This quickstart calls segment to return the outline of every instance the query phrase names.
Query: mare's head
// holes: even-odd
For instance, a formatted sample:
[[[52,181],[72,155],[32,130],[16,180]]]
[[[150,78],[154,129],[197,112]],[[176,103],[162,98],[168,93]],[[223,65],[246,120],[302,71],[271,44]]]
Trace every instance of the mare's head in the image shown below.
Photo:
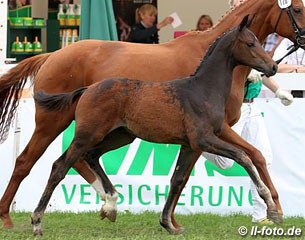
[[[245,16],[240,25],[232,31],[229,35],[232,39],[232,55],[237,62],[237,64],[244,65],[248,66],[257,70],[263,73],[268,76],[271,76],[275,74],[277,70],[277,65],[273,59],[268,55],[262,47],[259,41],[252,31],[247,28],[248,22],[248,16]]]
[[[271,32],[276,32],[280,35],[287,38],[296,43],[301,47],[305,49],[305,9],[304,4],[302,0],[274,0],[269,2],[265,0],[264,5],[273,4],[272,9],[269,9],[269,13],[271,16],[270,22],[272,27]]]

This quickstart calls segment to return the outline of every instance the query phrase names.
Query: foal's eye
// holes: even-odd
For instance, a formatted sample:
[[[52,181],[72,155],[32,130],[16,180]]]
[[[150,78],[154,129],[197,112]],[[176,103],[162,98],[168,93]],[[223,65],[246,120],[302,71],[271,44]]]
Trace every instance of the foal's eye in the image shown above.
[[[293,11],[298,14],[301,13],[301,8],[294,8]]]
[[[254,43],[250,42],[246,44],[248,45],[246,46],[250,47],[254,47]]]

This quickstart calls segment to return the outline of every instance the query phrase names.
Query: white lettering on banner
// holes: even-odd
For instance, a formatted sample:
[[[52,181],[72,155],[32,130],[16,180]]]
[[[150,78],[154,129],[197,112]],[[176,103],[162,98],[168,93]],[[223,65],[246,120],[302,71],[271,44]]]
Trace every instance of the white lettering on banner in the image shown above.
[[[213,207],[222,206],[244,206],[246,202],[251,205],[252,205],[251,195],[249,189],[245,190],[243,186],[212,186],[214,185],[206,186],[193,185],[186,188],[182,194],[177,206],[184,206],[188,204],[190,206],[209,206]],[[122,204],[127,205],[139,204],[145,206],[150,206],[154,205],[156,206],[163,205],[169,193],[169,185],[153,185],[149,184],[133,185],[123,183],[119,183],[114,185],[119,192],[118,206]],[[70,186],[66,184],[61,184],[62,191],[66,205],[75,204],[100,204],[100,199],[98,194],[93,190],[89,184],[74,184]]]
[[[249,179],[246,177],[231,179],[230,184],[224,185],[224,180],[221,176],[217,179],[209,180],[206,176],[192,177],[182,193],[177,205],[176,212],[183,213],[210,212],[221,212],[226,208],[226,213],[231,212],[238,212],[242,211],[247,213],[251,212],[252,202],[249,187]],[[145,176],[145,183],[142,176],[110,176],[111,180],[119,193],[118,208],[121,211],[128,210],[134,212],[149,210],[161,211],[163,207],[169,191],[169,184],[170,176],[166,177]],[[86,211],[99,210],[101,206],[101,201],[99,197],[90,185],[86,183],[78,176],[68,176],[60,185],[54,193],[53,199],[56,199],[56,204],[54,200],[48,210],[60,210],[64,209],[68,211]]]
[[[295,99],[293,104],[288,107],[283,107],[278,99],[267,100],[263,99],[257,99],[256,103],[263,110],[272,147],[274,158],[271,170],[271,175],[275,185],[278,189],[285,216],[305,215],[302,205],[305,198],[304,184],[305,180],[303,172],[305,165],[303,160],[305,140],[305,111],[304,107],[305,99]],[[185,213],[206,212],[227,213],[235,211],[250,213],[252,209],[249,199],[249,177],[245,176],[226,175],[220,172],[208,172],[204,159],[200,159],[195,167],[195,173],[191,177],[179,200],[177,212]],[[166,197],[175,160],[165,170],[153,172],[156,161],[152,155],[148,157],[148,161],[143,168],[133,168],[141,142],[137,142],[136,146],[131,146],[127,151],[118,167],[117,172],[109,174],[110,179],[116,186],[119,193],[118,207],[119,211],[129,210],[133,212],[143,211],[147,209],[161,211]],[[16,200],[16,210],[22,210],[33,211],[37,204],[43,191],[51,169],[52,164],[62,153],[62,135],[54,141],[54,142],[34,167],[28,177],[24,180],[17,193]],[[60,184],[55,191],[51,199],[48,211],[58,210],[67,211],[80,211],[99,210],[101,206],[98,197],[92,188],[78,175],[68,175]],[[24,148],[34,130],[34,100],[28,99],[22,102],[21,119],[21,144],[20,149]],[[0,193],[4,192],[4,186],[0,185]],[[1,179],[2,183],[10,178]]]

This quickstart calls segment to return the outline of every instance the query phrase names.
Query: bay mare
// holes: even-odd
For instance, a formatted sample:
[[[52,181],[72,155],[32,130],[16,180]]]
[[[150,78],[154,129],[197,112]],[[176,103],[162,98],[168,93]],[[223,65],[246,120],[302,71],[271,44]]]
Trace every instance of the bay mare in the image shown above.
[[[245,27],[249,18],[247,15],[238,27],[226,33],[211,46],[196,72],[194,76],[177,80],[161,82],[152,82],[119,78],[114,78],[95,83],[87,89],[83,87],[71,93],[55,94],[46,95],[42,92],[37,92],[34,97],[36,103],[48,111],[61,112],[69,107],[81,96],[75,111],[76,129],[75,135],[68,149],[53,165],[51,174],[44,192],[39,203],[32,216],[33,231],[35,235],[42,235],[41,224],[44,213],[54,189],[65,176],[70,168],[84,155],[94,149],[104,138],[108,134],[118,128],[124,128],[132,134],[148,141],[162,143],[181,144],[181,150],[171,182],[170,191],[160,221],[161,225],[171,233],[176,234],[182,232],[182,227],[177,228],[171,221],[171,217],[173,218],[176,201],[185,185],[189,175],[202,151],[205,151],[224,156],[235,160],[244,167],[255,184],[259,194],[265,201],[271,219],[277,216],[277,210],[269,190],[261,180],[250,158],[242,151],[234,146],[223,141],[217,137],[221,132],[225,114],[225,105],[230,93],[233,71],[234,67],[241,64],[249,66],[263,72],[268,76],[276,74],[277,65],[263,49],[255,35]],[[86,162],[103,178],[104,173],[97,158],[89,158]],[[117,194],[114,188],[109,193],[111,197],[117,198]]]
[[[277,4],[277,0],[248,0],[227,13],[212,29],[205,32],[193,32],[164,44],[154,45],[132,44],[131,43],[90,40],[81,41],[61,50],[51,53],[35,56],[23,61],[0,78],[0,142],[6,138],[11,120],[13,116],[27,78],[33,76],[34,92],[42,90],[49,93],[69,92],[81,87],[90,85],[102,79],[113,77],[124,77],[149,81],[164,81],[188,76],[192,74],[195,70],[210,44],[219,36],[232,27],[240,23],[243,16],[249,14],[252,21],[250,28],[256,35],[261,43],[269,33],[275,32],[295,42],[296,35],[286,10],[281,10]],[[12,227],[13,223],[9,214],[9,207],[21,183],[52,141],[74,120],[75,103],[71,108],[60,113],[48,112],[37,106],[35,116],[36,125],[35,130],[29,142],[21,154],[17,157],[15,167],[8,185],[0,201],[0,216],[6,228]],[[266,167],[265,160],[260,151],[249,144],[236,134],[230,127],[238,120],[243,97],[242,86],[249,71],[248,67],[240,66],[235,69],[233,76],[235,80],[232,85],[231,92],[226,105],[225,123],[220,138],[241,148],[248,154],[258,170],[263,181],[270,190],[280,218],[282,211],[277,192],[272,182]],[[97,191],[104,201],[107,197],[106,188],[111,184],[106,175],[102,182],[88,166],[85,161],[79,161],[73,166]],[[91,157],[99,157],[98,155],[133,141],[134,136],[120,128],[109,135]],[[298,27],[302,30],[305,26],[305,10],[301,0],[292,0],[291,13]],[[103,209],[100,216],[105,217]],[[105,216],[114,221],[112,216]]]

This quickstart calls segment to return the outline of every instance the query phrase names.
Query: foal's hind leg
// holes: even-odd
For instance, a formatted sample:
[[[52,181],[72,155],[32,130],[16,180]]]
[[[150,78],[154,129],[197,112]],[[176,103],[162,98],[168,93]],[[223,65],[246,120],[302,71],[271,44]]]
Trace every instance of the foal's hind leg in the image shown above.
[[[203,152],[204,151],[223,156],[235,160],[239,164],[244,167],[247,172],[255,185],[260,196],[265,202],[267,206],[267,210],[268,218],[273,221],[277,222],[277,213],[276,206],[272,198],[270,191],[263,182],[260,177],[257,171],[250,158],[246,154],[245,152],[224,141],[213,135],[214,136],[205,137],[203,140],[203,137],[200,139],[198,147],[199,146]]]
[[[9,209],[15,195],[20,185],[23,180],[30,172],[32,168],[53,140],[69,125],[73,118],[73,113],[65,113],[61,115],[47,112],[40,112],[38,106],[36,109],[36,125],[35,130],[29,142],[23,151],[18,157],[16,161],[12,176],[6,189],[1,199],[0,204],[0,217],[3,222],[3,226],[6,228],[10,228],[13,227],[13,223],[10,217],[9,213]],[[90,184],[97,178],[92,172],[85,162],[78,162],[75,167],[78,172],[81,172],[81,174]]]
[[[123,128],[118,128],[107,135],[104,140],[84,155],[84,159],[87,161],[90,166],[98,175],[99,180],[102,184],[102,188],[100,190],[100,194],[103,199],[101,200],[105,200],[105,204],[102,207],[100,213],[101,219],[107,218],[113,222],[116,220],[117,211],[117,207],[116,202],[118,198],[118,195],[114,187],[109,179],[101,167],[99,163],[99,157],[103,154],[109,151],[113,150],[130,143],[135,139],[135,136],[129,133]]]
[[[99,163],[99,154],[97,157],[86,160],[90,166],[95,171],[98,176],[97,176],[100,180],[103,186],[103,189],[101,189],[104,193],[104,197],[105,203],[102,207],[100,211],[100,215],[101,219],[108,218],[111,222],[115,222],[117,213],[117,207],[116,202],[118,198],[118,194],[114,187],[101,167]]]
[[[46,208],[54,190],[59,183],[65,176],[74,163],[80,159],[80,157],[94,147],[98,143],[99,139],[103,139],[104,136],[108,131],[104,129],[98,133],[93,131],[88,128],[84,128],[83,126],[79,126],[80,130],[76,129],[75,136],[71,144],[68,149],[59,159],[54,162],[50,176],[46,187],[41,198],[37,207],[32,215],[32,222],[34,235],[42,235],[41,222],[43,216]]]
[[[199,157],[201,152],[195,152],[188,147],[182,145],[179,155],[175,168],[170,184],[170,191],[164,207],[160,219],[160,223],[169,233],[174,234],[179,234],[183,232],[183,227],[179,225],[176,221],[174,217],[174,211],[179,198],[182,191],[189,177],[194,165]]]
[[[74,153],[75,152],[80,153],[77,151],[73,151],[69,150],[66,152],[58,159],[53,163],[52,170],[46,187],[41,198],[40,199],[39,203],[31,217],[32,221],[31,222],[33,226],[33,233],[35,236],[38,235],[42,235],[41,222],[46,208],[54,190],[61,180],[63,180],[68,171],[77,160],[80,157]],[[72,157],[68,157],[66,156],[70,153],[68,152],[74,152],[73,153]]]

